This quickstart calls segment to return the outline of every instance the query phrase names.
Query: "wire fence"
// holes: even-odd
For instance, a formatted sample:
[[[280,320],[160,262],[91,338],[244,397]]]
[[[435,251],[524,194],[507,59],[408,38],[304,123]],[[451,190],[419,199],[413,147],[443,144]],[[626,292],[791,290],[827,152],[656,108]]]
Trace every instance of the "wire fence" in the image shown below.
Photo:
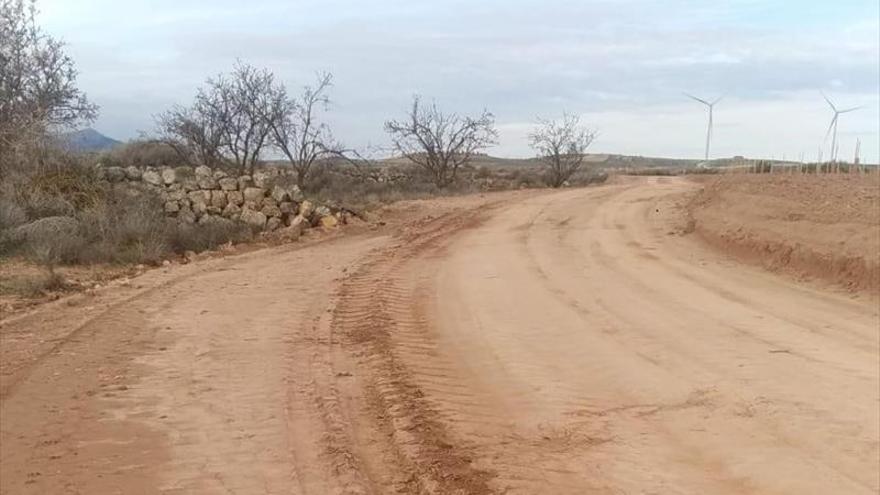
[[[769,160],[752,160],[746,163],[711,167],[725,173],[777,174],[876,174],[880,173],[880,166],[841,162],[814,162],[810,163],[792,162],[777,162]]]

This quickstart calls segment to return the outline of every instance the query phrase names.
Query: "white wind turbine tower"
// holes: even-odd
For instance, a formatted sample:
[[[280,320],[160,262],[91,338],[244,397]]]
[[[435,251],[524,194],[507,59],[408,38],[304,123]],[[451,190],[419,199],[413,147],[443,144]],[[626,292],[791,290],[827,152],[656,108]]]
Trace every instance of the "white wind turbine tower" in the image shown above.
[[[683,93],[688,97],[707,106],[709,110],[709,114],[707,131],[705,149],[705,156],[704,158],[707,162],[709,158],[710,143],[713,129],[713,114],[714,106],[724,97],[722,96],[711,102],[697,97],[687,93]]]
[[[839,117],[842,114],[854,111],[861,108],[861,106],[840,110],[836,107],[828,97],[823,92],[822,95],[825,100],[833,110],[834,114],[826,133],[825,140],[827,141],[829,135],[833,136],[830,151],[830,158],[832,162],[836,162],[837,150],[837,132]]]

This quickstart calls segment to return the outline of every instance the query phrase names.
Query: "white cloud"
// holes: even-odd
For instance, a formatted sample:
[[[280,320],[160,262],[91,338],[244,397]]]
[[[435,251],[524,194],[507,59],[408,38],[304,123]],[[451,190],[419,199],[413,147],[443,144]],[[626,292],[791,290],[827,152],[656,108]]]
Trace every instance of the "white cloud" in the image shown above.
[[[403,111],[412,92],[436,98],[441,105],[462,112],[491,108],[502,125],[502,145],[494,152],[505,155],[529,155],[522,130],[538,115],[553,116],[565,110],[582,113],[602,131],[596,146],[600,151],[665,156],[700,156],[704,114],[681,97],[682,90],[707,95],[730,94],[720,108],[715,148],[719,154],[777,155],[812,151],[824,133],[820,89],[833,90],[842,99],[869,106],[841,121],[842,146],[860,136],[867,156],[878,156],[878,84],[880,80],[878,6],[873,0],[831,6],[814,2],[735,0],[728,2],[681,0],[488,0],[480,2],[379,0],[349,1],[220,0],[208,3],[191,0],[41,0],[45,28],[67,40],[81,72],[81,86],[104,108],[98,128],[121,139],[151,128],[150,115],[176,102],[186,102],[204,78],[230,68],[237,56],[269,68],[294,87],[309,82],[316,69],[335,73],[334,104],[330,117],[341,138],[354,145],[383,142],[382,121]]]

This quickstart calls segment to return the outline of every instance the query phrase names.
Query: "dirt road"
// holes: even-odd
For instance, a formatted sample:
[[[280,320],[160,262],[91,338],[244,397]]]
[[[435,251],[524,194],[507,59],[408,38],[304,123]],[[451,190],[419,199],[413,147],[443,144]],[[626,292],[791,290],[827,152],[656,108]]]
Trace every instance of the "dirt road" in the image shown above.
[[[663,493],[876,493],[880,487],[880,326],[876,298],[801,284],[722,257],[682,232],[681,196],[698,186],[685,180],[660,178],[578,190],[514,193],[434,201],[420,206],[422,213],[378,232],[349,235],[301,247],[283,247],[157,271],[93,298],[63,302],[3,323],[0,351],[0,489],[11,493]]]

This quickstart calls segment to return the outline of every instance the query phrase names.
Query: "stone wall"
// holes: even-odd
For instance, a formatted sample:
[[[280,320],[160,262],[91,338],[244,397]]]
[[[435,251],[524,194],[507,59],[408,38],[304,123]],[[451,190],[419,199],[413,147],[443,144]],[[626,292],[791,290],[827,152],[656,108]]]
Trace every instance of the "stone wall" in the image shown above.
[[[302,228],[320,224],[327,227],[333,227],[340,221],[347,221],[347,212],[335,211],[326,206],[317,206],[305,198],[291,173],[281,168],[268,168],[257,171],[252,175],[233,175],[223,170],[206,167],[144,168],[130,167],[101,167],[100,174],[111,183],[124,183],[154,191],[163,200],[165,214],[186,223],[204,223],[220,218],[243,222],[259,230],[271,231],[284,227],[298,226]]]

